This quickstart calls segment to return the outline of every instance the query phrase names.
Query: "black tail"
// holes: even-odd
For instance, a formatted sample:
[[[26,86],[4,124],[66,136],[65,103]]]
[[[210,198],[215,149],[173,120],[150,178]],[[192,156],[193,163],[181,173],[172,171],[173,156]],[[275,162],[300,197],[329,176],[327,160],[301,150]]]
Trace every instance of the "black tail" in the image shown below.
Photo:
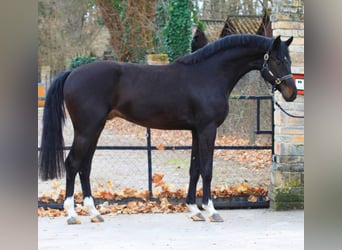
[[[62,177],[65,171],[64,162],[64,142],[62,130],[64,124],[65,118],[64,97],[63,92],[64,84],[71,71],[66,71],[59,74],[55,79],[49,89],[46,96],[43,117],[43,128],[41,140],[41,149],[39,155],[39,175],[42,180],[48,180]]]

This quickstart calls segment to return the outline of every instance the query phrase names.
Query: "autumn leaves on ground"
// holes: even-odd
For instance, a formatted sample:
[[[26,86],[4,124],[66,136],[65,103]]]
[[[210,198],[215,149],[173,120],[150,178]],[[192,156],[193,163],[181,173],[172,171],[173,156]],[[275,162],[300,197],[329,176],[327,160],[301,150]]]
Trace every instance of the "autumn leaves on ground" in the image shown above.
[[[188,210],[184,202],[187,192],[186,187],[179,189],[175,189],[173,184],[165,183],[163,173],[154,173],[152,180],[154,187],[151,200],[148,190],[141,191],[128,187],[121,190],[114,190],[112,181],[108,180],[103,183],[98,184],[98,187],[93,190],[93,196],[97,204],[97,208],[101,214],[116,214],[123,213],[127,214],[140,213],[164,213],[187,212]],[[271,163],[271,150],[216,150],[214,154],[214,158],[222,159],[226,161],[230,161],[249,166],[250,171],[256,173],[270,167]],[[223,185],[216,187],[212,187],[212,199],[223,198],[228,199],[235,196],[246,196],[249,202],[257,202],[257,197],[261,196],[267,199],[268,187],[267,183],[261,183],[256,187],[249,186],[247,183],[239,183],[231,186]],[[188,131],[170,131],[152,130],[152,143],[157,146],[157,150],[164,150],[165,145],[191,145],[191,133]],[[113,134],[120,135],[130,135],[135,138],[144,138],[146,130],[138,126],[135,126],[123,120],[120,119],[107,122],[106,129],[112,130]],[[65,197],[65,189],[61,189],[61,183],[58,181],[54,181],[50,190],[43,193],[38,199],[38,204],[57,204],[62,205]],[[248,145],[248,140],[222,135],[217,137],[216,141],[216,145]],[[66,215],[66,210],[38,207],[38,216],[46,216],[53,217]],[[75,210],[80,215],[87,215],[87,212],[82,205],[83,199],[82,193],[79,192],[74,195],[76,206]],[[267,145],[267,141],[258,140],[255,145]],[[198,198],[202,196],[202,189],[198,189],[197,194]],[[173,202],[178,200],[182,202]]]
[[[224,160],[229,160],[244,164],[250,164],[254,168],[259,168],[270,167],[271,163],[271,150],[214,150],[214,159],[217,157]],[[167,146],[183,146],[192,144],[192,136],[190,131],[184,130],[164,130],[152,129],[151,132],[152,145],[156,146],[158,150],[163,150]],[[129,135],[133,138],[145,138],[142,140],[146,140],[146,129],[142,127],[133,124],[122,119],[114,119],[106,123],[106,129],[111,130],[113,134],[126,136]],[[251,145],[249,140],[241,137],[222,135],[217,135],[215,142],[215,146],[240,145],[238,146],[247,145]],[[259,146],[271,146],[271,139],[270,135],[259,135],[253,144]]]
[[[186,198],[186,190],[182,189],[172,190],[172,187],[163,181],[164,174],[160,173],[154,173],[152,180],[156,189],[153,193],[154,200],[150,200],[149,195],[149,191],[138,191],[131,188],[127,188],[123,190],[113,192],[111,180],[106,183],[106,189],[104,185],[99,185],[99,189],[95,190],[93,195],[94,199],[99,199],[104,201],[100,204],[96,207],[102,215],[111,213],[116,214],[124,213],[125,214],[148,213],[166,213],[189,212],[184,202],[176,203],[170,202],[170,200],[178,200]],[[267,196],[267,190],[259,187],[251,187],[244,183],[227,188],[228,187],[217,187],[212,189],[212,198],[228,198],[234,196],[248,196],[248,202],[257,202],[257,196]],[[65,196],[65,190],[62,190],[58,193],[55,191],[45,193],[44,195],[38,198],[38,202],[42,204],[47,204],[51,203],[58,204],[62,204]],[[65,210],[40,207],[38,210],[38,216],[46,216],[50,217],[65,216],[67,215]],[[75,194],[76,212],[80,215],[89,215],[82,204],[83,199],[81,192]],[[55,182],[52,188],[56,191],[59,187],[58,182]],[[202,191],[200,188],[197,192],[198,197],[202,197]],[[124,200],[128,201],[122,204],[119,203]]]

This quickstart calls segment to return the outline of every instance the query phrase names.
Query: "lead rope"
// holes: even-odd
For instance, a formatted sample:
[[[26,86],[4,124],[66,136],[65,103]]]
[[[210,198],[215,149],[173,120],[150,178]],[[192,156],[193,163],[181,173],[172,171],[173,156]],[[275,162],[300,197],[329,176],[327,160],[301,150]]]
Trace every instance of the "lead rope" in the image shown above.
[[[304,118],[304,116],[301,116],[293,115],[289,113],[283,108],[281,106],[276,100],[275,102],[276,106],[278,106],[281,111],[287,115],[294,118]]]
[[[294,115],[289,113],[282,107],[281,106],[276,100],[275,102],[274,94],[275,90],[276,90],[274,86],[272,86],[271,91],[273,101],[280,110],[288,116],[295,118],[299,118],[304,119],[304,116],[300,116]],[[268,85],[264,79],[264,82],[268,88]]]
[[[269,51],[267,51],[264,55],[264,62],[262,66],[262,70],[260,71],[267,71],[270,76],[275,77],[273,73],[269,68],[268,65],[269,55]],[[274,101],[274,91],[276,88],[277,87],[273,87],[272,90],[273,100],[276,105],[277,106],[278,106],[281,111],[287,115],[294,118],[304,118],[304,116],[301,116],[293,115],[289,113],[283,108],[281,106],[277,101]],[[293,76],[291,73],[280,78],[279,77],[275,79],[275,85],[279,85],[283,80],[286,80],[292,78]]]

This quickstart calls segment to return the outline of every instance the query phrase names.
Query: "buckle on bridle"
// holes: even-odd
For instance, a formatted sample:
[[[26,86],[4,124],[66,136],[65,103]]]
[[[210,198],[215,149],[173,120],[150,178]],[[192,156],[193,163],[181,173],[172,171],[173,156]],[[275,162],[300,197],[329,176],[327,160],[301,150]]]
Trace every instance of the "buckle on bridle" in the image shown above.
[[[262,71],[266,71],[272,78],[276,78],[275,77],[273,73],[270,69],[268,65],[268,61],[270,57],[269,55],[269,51],[267,51],[264,55],[264,62],[262,67]],[[293,76],[291,73],[280,78],[278,76],[274,81],[275,85],[279,85],[283,82],[282,81],[292,78]]]

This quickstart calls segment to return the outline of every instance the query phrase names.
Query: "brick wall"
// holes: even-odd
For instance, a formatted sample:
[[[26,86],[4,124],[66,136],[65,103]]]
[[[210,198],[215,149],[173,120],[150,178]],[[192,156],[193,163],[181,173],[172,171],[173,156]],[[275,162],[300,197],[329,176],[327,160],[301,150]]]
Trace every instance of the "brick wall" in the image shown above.
[[[273,160],[271,169],[270,198],[270,204],[271,208],[278,210],[300,208],[304,208],[304,119],[290,117],[285,114],[275,105],[274,121],[275,123],[275,135]],[[272,22],[273,36],[281,35],[282,40],[286,40],[292,35],[294,39],[290,47],[290,54],[292,61],[292,73],[304,74],[304,25],[302,1],[296,0],[291,1],[287,0],[278,0],[276,6],[273,10]],[[304,96],[298,95],[294,102],[288,103],[283,100],[280,93],[275,93],[275,100],[288,112],[295,115],[304,115]]]

